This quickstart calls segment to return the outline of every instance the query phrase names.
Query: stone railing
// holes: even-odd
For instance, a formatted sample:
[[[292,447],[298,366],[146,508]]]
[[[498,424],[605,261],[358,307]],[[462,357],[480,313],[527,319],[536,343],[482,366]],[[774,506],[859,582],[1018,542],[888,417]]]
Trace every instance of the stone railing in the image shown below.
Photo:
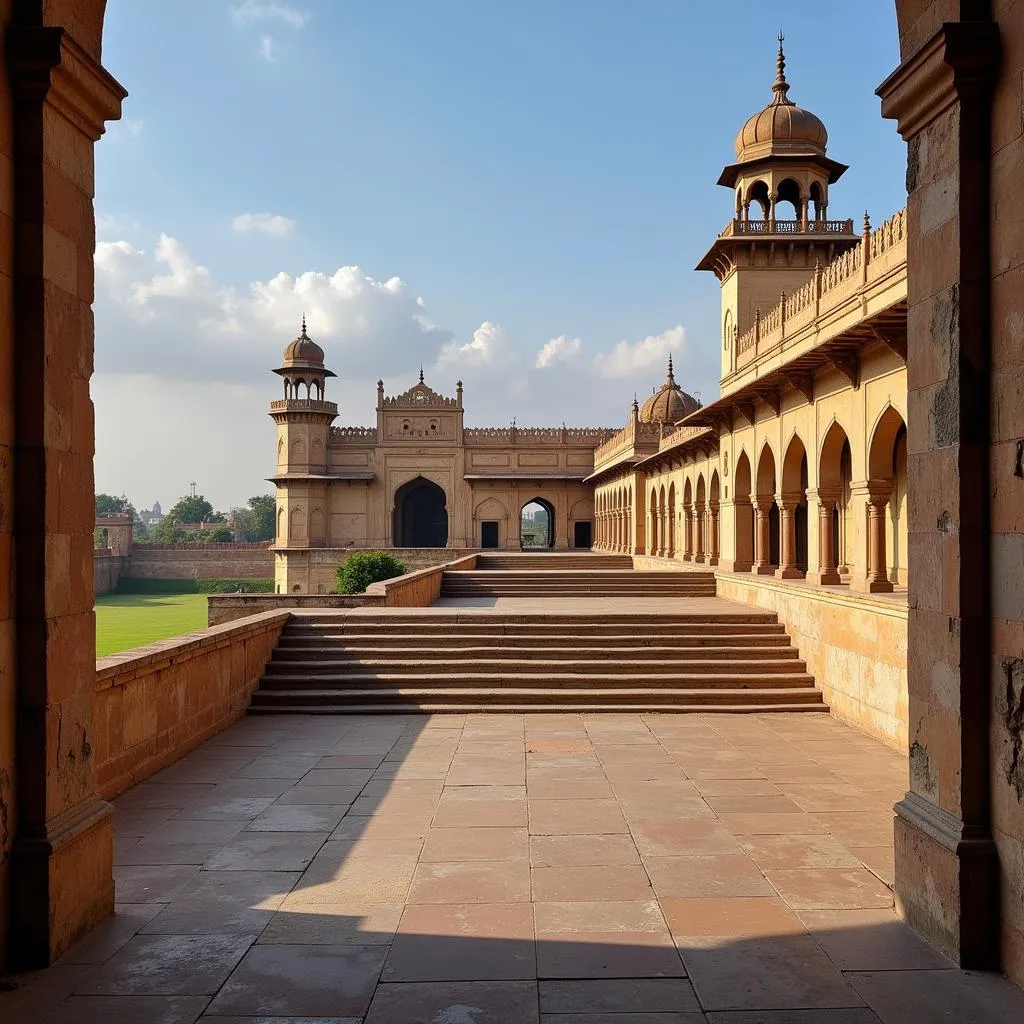
[[[499,427],[464,428],[463,437],[465,445],[496,446],[534,445],[541,446],[580,446],[595,447],[607,439],[614,432],[609,428],[546,427],[526,427],[511,426]]]
[[[271,402],[271,412],[310,411],[337,415],[338,410],[337,403],[313,399],[279,399]]]
[[[726,237],[744,235],[787,234],[848,235],[853,233],[853,220],[808,220],[806,226],[802,220],[762,219],[748,220],[734,219],[719,236]]]
[[[205,740],[242,717],[290,613],[286,611],[269,611],[97,660],[93,708],[92,755],[99,792],[107,800],[178,759]]]
[[[452,561],[414,571],[393,579],[371,584],[367,587],[366,594],[367,598],[383,598],[384,605],[388,607],[425,607],[440,597],[444,572],[454,571],[468,571],[476,568],[478,554],[474,553]]]
[[[664,450],[700,434],[709,433],[706,427],[683,426],[676,427],[662,436],[659,446],[659,451]]]
[[[377,440],[377,427],[339,426],[330,428],[329,439],[331,443],[375,444]]]
[[[594,456],[595,470],[600,469],[620,454],[638,445],[650,446],[659,442],[664,428],[660,423],[646,423],[631,419],[627,425],[610,436],[605,442],[595,449]]]
[[[766,311],[756,310],[753,325],[736,339],[735,348],[738,369],[780,344],[797,331],[839,307],[876,282],[906,262],[907,212],[905,208],[895,214],[879,227],[862,235],[860,244],[842,254],[824,267],[816,266],[812,278],[791,295],[781,294],[779,304]]]

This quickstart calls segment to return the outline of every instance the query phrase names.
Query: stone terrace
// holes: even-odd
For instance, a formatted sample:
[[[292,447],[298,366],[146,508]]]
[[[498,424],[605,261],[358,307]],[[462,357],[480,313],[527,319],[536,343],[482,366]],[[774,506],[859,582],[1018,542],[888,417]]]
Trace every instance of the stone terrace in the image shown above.
[[[247,718],[116,800],[118,914],[50,970],[17,979],[17,988],[0,995],[0,1018],[13,1024],[194,1024],[417,1024],[935,1024],[1021,1024],[1024,994],[998,977],[959,972],[896,920],[892,907],[892,804],[906,789],[904,758],[826,716],[537,715]]]

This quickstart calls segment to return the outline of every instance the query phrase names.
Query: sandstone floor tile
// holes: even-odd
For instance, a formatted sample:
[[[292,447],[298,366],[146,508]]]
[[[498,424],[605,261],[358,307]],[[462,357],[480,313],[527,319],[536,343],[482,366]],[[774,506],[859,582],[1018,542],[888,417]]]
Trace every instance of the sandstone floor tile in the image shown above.
[[[866,868],[820,868],[792,870],[771,869],[766,871],[767,879],[794,910],[824,909],[847,910],[891,907],[893,903],[893,892]]]
[[[527,787],[528,799],[567,799],[574,800],[597,799],[613,799],[614,795],[610,784],[602,779],[590,781],[563,781],[539,779],[530,782]]]
[[[838,967],[844,971],[907,970],[933,970],[952,969],[954,965],[933,948],[897,917],[893,910],[884,908],[867,910],[826,910],[800,911],[799,916],[810,933]]]
[[[583,1018],[587,1024],[705,1024],[706,1018],[702,1012],[686,1012],[664,1011],[662,1012],[645,1012],[624,1014],[614,1013],[589,1013]],[[582,1024],[579,1014],[542,1014],[540,1018],[540,1024]]]
[[[407,907],[391,948],[382,977],[383,982],[510,980],[528,980],[536,977],[533,908],[528,903],[508,904],[468,904]]]
[[[499,861],[494,862],[420,863],[416,869],[408,899],[409,904],[509,903],[530,901],[530,865],[525,861]]]
[[[383,755],[334,754],[322,757],[317,761],[315,767],[327,769],[365,769],[376,770],[383,761]]]
[[[829,1009],[863,1006],[863,1001],[809,935],[779,935],[761,939],[748,939],[736,944],[722,944],[716,939],[680,943],[680,950],[687,972],[705,1011],[752,1010]]]
[[[426,804],[434,802],[441,794],[444,782],[440,780],[404,779],[399,778],[385,779],[377,778],[366,784],[360,792],[360,797],[407,797],[420,798]]]
[[[643,857],[674,856],[707,856],[742,853],[742,847],[730,831],[714,819],[685,819],[681,820],[643,820],[630,822],[630,829],[637,848]]]
[[[297,872],[217,871],[203,871],[155,917],[142,928],[143,933],[166,935],[235,935],[258,934],[269,921],[271,916],[300,877]]]
[[[147,841],[154,843],[177,844],[224,844],[235,838],[245,827],[245,822],[235,819],[215,820],[189,820],[171,819],[151,830],[146,837]]]
[[[528,837],[531,863],[534,867],[588,867],[595,866],[614,867],[640,865],[640,857],[632,838],[627,834],[612,834],[608,835],[545,835]]]
[[[752,835],[823,834],[830,831],[823,822],[816,817],[804,812],[796,813],[723,813],[718,816],[724,826],[734,835]]]
[[[759,814],[778,813],[798,813],[805,809],[782,794],[774,796],[707,796],[706,801],[717,815],[755,813]]]
[[[116,864],[125,866],[158,865],[201,865],[220,850],[222,843],[169,843],[146,839],[133,840],[130,845],[121,845],[116,848]],[[243,828],[246,822],[243,818],[236,823]]]
[[[95,928],[60,959],[59,964],[102,964],[113,955],[162,909],[160,904],[149,903],[133,904],[118,903],[115,907],[115,914]]]
[[[645,978],[683,977],[685,972],[677,950],[668,936],[657,932],[614,932],[575,932],[538,934],[537,949],[538,977],[545,978]]]
[[[305,784],[312,785],[350,786],[362,788],[372,779],[374,769],[365,768],[314,768],[305,774],[302,779]]]
[[[54,1015],[46,1018],[46,1024],[152,1024],[192,1024],[199,1019],[209,1000],[207,996],[142,996],[121,995],[117,996],[73,996],[65,1001]]]
[[[114,800],[115,809],[168,809],[179,810],[208,794],[215,788],[213,784],[198,783],[188,784],[161,784],[153,782],[143,782],[124,792]]]
[[[282,804],[274,803],[246,827],[247,831],[257,832],[308,833],[329,833],[336,828],[347,810],[347,806]]]
[[[544,980],[539,985],[540,1007],[542,1014],[587,1015],[586,1020],[592,1020],[596,1014],[639,1014],[674,1013],[678,1014],[699,1012],[700,1008],[689,982],[682,978],[650,979]],[[613,1020],[613,1024],[646,1024],[641,1020],[630,1017]],[[578,1016],[568,1024],[584,1024]]]
[[[625,833],[629,831],[617,800],[542,800],[530,799],[529,804],[529,826],[531,835],[552,834],[608,834]]]
[[[529,858],[530,852],[526,828],[505,828],[483,827],[479,828],[433,828],[429,831],[421,853],[421,862],[431,862],[524,860]]]
[[[225,1016],[218,1014],[214,1015],[203,1015],[200,1024],[362,1024],[362,1018],[352,1017],[317,1017],[313,1018],[307,1017],[253,1016]]]
[[[263,755],[252,760],[232,773],[235,778],[262,778],[296,780],[300,778],[317,765],[319,759],[314,755]]]
[[[696,898],[662,899],[660,905],[671,931],[681,948],[691,939],[699,944],[705,940],[736,942],[747,938],[768,938],[779,935],[804,934],[805,928],[795,913],[778,897],[740,897],[736,898]]]
[[[681,782],[687,781],[683,769],[673,761],[665,759],[630,762],[616,762],[602,765],[606,777],[613,782],[642,781],[658,781]]]
[[[839,1009],[831,1008],[827,1010],[813,1009],[796,1009],[778,1010],[713,1012],[706,1015],[707,1024],[881,1024],[879,1018],[868,1008],[853,1008]]]
[[[114,866],[115,896],[117,901],[129,904],[152,903],[164,904],[169,902],[182,892],[199,874],[199,868],[195,866],[180,866],[163,865],[159,866]]]
[[[775,890],[754,863],[744,854],[724,854],[711,857],[644,857],[644,864],[658,898],[709,897],[751,897],[775,895]]]
[[[831,835],[812,835],[750,836],[741,837],[740,841],[745,851],[761,870],[776,869],[855,868],[860,867],[860,861]]]
[[[258,939],[259,944],[389,945],[393,937],[404,909],[404,904],[379,904],[334,902],[314,903],[289,902],[287,898]]]
[[[521,786],[461,786],[444,789],[433,820],[434,827],[521,827],[527,825],[526,788]]]
[[[136,837],[140,838],[148,835],[170,818],[174,813],[174,808],[137,808],[125,807],[115,804],[113,818],[115,835],[119,837]]]
[[[894,855],[894,849],[892,845],[872,847],[863,847],[853,846],[848,851],[890,888],[894,887],[895,872]]]
[[[803,809],[812,813],[819,810],[834,810],[843,811],[872,810],[884,805],[882,800],[849,784],[841,782],[825,783],[817,781],[800,784],[794,783],[782,784],[782,788],[786,795]]]
[[[308,784],[302,779],[296,784],[282,795],[275,801],[280,805],[313,805],[348,806],[358,797],[361,787],[351,786],[319,785]]]
[[[401,836],[380,838],[361,836],[355,839],[330,839],[327,845],[321,851],[325,856],[330,853],[346,860],[358,858],[402,856],[416,858],[420,856],[424,840],[415,836]]]
[[[524,787],[526,780],[526,772],[524,764],[517,767],[477,767],[452,764],[445,781],[447,786],[471,786],[490,785]]]
[[[260,1014],[293,1017],[358,1017],[364,1014],[370,1003],[385,958],[385,949],[379,946],[281,945],[258,945],[251,949],[236,968],[210,1006],[210,1013],[253,1015]]]
[[[179,935],[138,935],[132,939],[103,966],[97,968],[88,981],[76,988],[76,995],[210,995],[218,990],[254,940],[254,935]]]
[[[375,904],[390,904],[405,902],[416,865],[415,856],[396,855],[373,857],[350,857],[347,850],[336,850],[327,848],[315,857],[309,868],[300,878],[286,905],[288,909],[305,904],[360,902]]]
[[[894,815],[891,807],[877,811],[836,811],[826,810],[814,812],[813,816],[825,826],[829,832],[847,847],[876,846],[889,846],[893,845],[894,829]]]
[[[594,743],[594,751],[602,764],[645,763],[663,763],[671,759],[653,737],[647,734],[651,742],[623,743]]]
[[[665,919],[657,901],[652,898],[640,900],[535,902],[533,907],[538,937],[551,933],[558,934],[626,931],[631,933],[650,932],[664,934],[667,930]]]
[[[346,815],[331,835],[331,840],[383,839],[413,837],[424,838],[429,830],[432,814],[426,814],[409,818],[395,817],[380,818],[376,817]]]
[[[463,982],[379,984],[364,1024],[454,1024],[467,1016],[467,1007],[471,1007],[471,1024],[538,1024],[537,993],[536,982]]]
[[[1000,976],[976,972],[942,971],[892,971],[852,973],[847,976],[854,987],[884,1024],[933,1024],[940,1021],[954,1021],[958,1024],[1017,1024],[1024,1019],[1024,992]]]
[[[532,867],[531,872],[533,900],[541,901],[645,900],[654,895],[644,867],[637,865],[617,866],[611,870],[606,866],[563,865],[556,867]]]
[[[317,852],[326,840],[329,833],[304,833],[296,834],[258,831],[243,833],[228,843],[205,863],[206,870],[302,871],[306,869]]]
[[[351,804],[351,814],[369,816],[386,815],[399,817],[409,815],[413,816],[434,811],[439,799],[439,795],[403,795],[399,793],[389,793],[379,796],[358,796]]]
[[[685,770],[686,776],[693,781],[716,780],[735,780],[739,781],[748,780],[753,781],[766,779],[764,770],[740,761],[733,764],[721,765],[698,765],[690,764]]]
[[[276,798],[238,795],[211,795],[191,802],[176,815],[176,819],[184,820],[225,819],[241,819],[246,822],[259,815],[273,803]]]
[[[777,785],[765,779],[743,779],[728,778],[724,779],[694,779],[694,784],[698,792],[705,797],[761,797],[781,795],[781,791]]]
[[[253,760],[247,756],[219,759],[215,760],[191,756],[187,756],[151,776],[148,781],[159,784],[174,783],[222,783],[227,777],[234,776]]]

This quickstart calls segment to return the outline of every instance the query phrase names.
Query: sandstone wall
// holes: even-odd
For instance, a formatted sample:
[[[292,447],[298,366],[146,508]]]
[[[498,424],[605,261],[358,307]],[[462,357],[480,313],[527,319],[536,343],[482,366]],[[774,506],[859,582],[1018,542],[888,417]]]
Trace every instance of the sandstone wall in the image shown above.
[[[94,596],[101,596],[115,591],[122,573],[126,559],[123,557],[104,550],[94,551],[93,566]]]
[[[718,597],[776,612],[824,694],[833,714],[904,753],[907,748],[908,723],[907,688],[907,606],[898,599],[853,595],[824,588],[745,574],[716,573]]]
[[[98,792],[105,798],[111,798],[180,757],[242,716],[289,615],[287,611],[268,611],[228,625],[217,626],[97,660],[93,713],[93,754]]]
[[[320,594],[304,595],[269,594],[253,594],[241,595],[229,594],[225,595],[207,595],[208,611],[208,625],[213,626],[270,611],[286,609],[294,610],[363,608],[376,606],[385,607],[385,596]]]
[[[271,579],[274,574],[274,559],[268,545],[200,544],[180,544],[176,545],[135,545],[122,575],[137,578],[197,579]]]

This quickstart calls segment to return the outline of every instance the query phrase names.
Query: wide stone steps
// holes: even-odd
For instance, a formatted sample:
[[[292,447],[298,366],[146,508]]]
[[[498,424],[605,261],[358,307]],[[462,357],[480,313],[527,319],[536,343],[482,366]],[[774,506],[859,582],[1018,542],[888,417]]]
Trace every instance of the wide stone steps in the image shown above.
[[[478,634],[439,637],[435,636],[390,634],[314,634],[294,635],[282,634],[276,654],[283,659],[327,656],[338,651],[337,642],[344,642],[346,652],[353,654],[365,652],[397,654],[411,649],[429,656],[433,654],[451,656],[453,650],[471,655],[476,652],[506,650],[520,657],[545,656],[545,652],[558,653],[564,652],[579,653],[578,638],[570,635],[535,636],[526,635]],[[586,638],[586,651],[609,650],[632,657],[648,657],[650,652],[665,654],[681,650],[714,648],[740,656],[749,648],[773,652],[782,651],[795,653],[785,632],[775,634],[694,636],[593,635]],[[425,646],[442,640],[442,646]]]
[[[435,660],[447,664],[455,660],[459,664],[482,658],[529,662],[534,660],[583,662],[608,660],[610,655],[621,661],[670,661],[674,663],[749,659],[766,660],[798,659],[797,651],[790,645],[707,646],[677,647],[662,645],[635,646],[619,645],[593,645],[588,639],[586,646],[520,645],[503,645],[499,644],[460,646],[456,658],[449,645],[436,647],[386,646],[346,643],[342,652],[337,646],[280,646],[274,663],[303,663],[393,661],[412,658],[418,663]]]
[[[577,554],[538,552],[517,554],[513,553],[502,555],[478,554],[477,559],[477,569],[495,571],[532,569],[545,571],[559,569],[584,571],[598,569],[618,569],[631,570],[633,565],[631,555],[617,555],[582,553]]]
[[[375,701],[362,704],[336,704],[325,701],[309,706],[282,704],[271,707],[250,706],[249,713],[351,715],[388,714],[448,714],[497,713],[514,714],[543,713],[605,714],[642,712],[653,714],[699,714],[711,711],[738,714],[829,712],[826,704],[795,703],[790,705],[748,703],[710,708],[706,705],[685,703],[682,697],[671,703],[639,703],[629,700],[618,703],[596,704],[582,698],[561,704],[556,693],[551,693],[543,703],[516,703],[504,702],[497,704],[479,703],[467,698],[454,702],[431,698],[410,702],[380,703]]]
[[[630,596],[648,597],[667,596],[715,596],[716,586],[713,573],[703,572],[644,572],[629,570],[528,571],[513,570],[504,572],[478,571],[444,572],[441,589],[441,597],[489,596],[524,597],[566,596],[595,597]]]

